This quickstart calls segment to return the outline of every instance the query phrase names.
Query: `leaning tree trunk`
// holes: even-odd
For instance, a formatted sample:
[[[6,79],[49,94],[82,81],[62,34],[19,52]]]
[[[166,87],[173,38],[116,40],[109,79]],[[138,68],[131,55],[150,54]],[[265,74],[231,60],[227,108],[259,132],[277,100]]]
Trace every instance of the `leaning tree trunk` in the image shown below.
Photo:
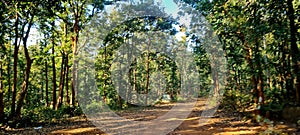
[[[21,113],[21,109],[23,105],[24,100],[26,96],[29,82],[30,73],[31,67],[33,60],[31,59],[30,58],[27,47],[25,45],[24,49],[26,58],[26,65],[25,78],[20,91],[19,92],[17,97],[18,101],[17,99],[16,115],[18,117],[20,117]]]
[[[18,94],[17,99],[16,116],[19,117],[20,117],[21,113],[21,109],[23,105],[24,100],[26,96],[29,82],[30,73],[31,67],[33,61],[34,60],[30,58],[29,52],[27,46],[27,41],[29,36],[30,30],[30,29],[33,24],[34,15],[31,15],[31,17],[27,27],[27,30],[23,39],[24,51],[25,56],[26,60],[25,78],[24,79],[21,89]],[[23,28],[23,30],[26,25],[24,23]]]

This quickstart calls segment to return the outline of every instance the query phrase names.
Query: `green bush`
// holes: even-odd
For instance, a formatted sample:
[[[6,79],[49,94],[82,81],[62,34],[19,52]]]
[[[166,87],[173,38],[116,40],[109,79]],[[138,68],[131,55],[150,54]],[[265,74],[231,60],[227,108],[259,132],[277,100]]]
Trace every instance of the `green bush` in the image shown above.
[[[58,109],[56,113],[58,117],[59,115],[60,117],[58,118],[61,118],[67,115],[70,117],[74,116],[78,116],[82,114],[83,114],[83,113],[80,107],[74,106],[76,107],[72,106],[62,106],[62,107]]]
[[[87,105],[86,104],[85,113],[90,114],[97,112],[99,112],[100,107],[101,109],[101,104],[96,102],[92,102],[91,104]]]
[[[223,106],[222,107],[226,108],[224,109],[229,109],[233,111],[242,112],[244,112],[251,107],[252,96],[248,94],[241,93],[240,91],[234,90],[229,90],[224,93],[224,97],[222,101]]]
[[[55,122],[59,122],[56,120],[63,120],[66,118],[76,116],[83,114],[81,108],[79,107],[63,106],[57,110],[53,110],[52,108],[48,107],[42,107],[30,108],[26,108],[22,109],[22,115],[20,119],[12,121],[12,126],[21,127],[33,126],[43,124],[49,124]]]

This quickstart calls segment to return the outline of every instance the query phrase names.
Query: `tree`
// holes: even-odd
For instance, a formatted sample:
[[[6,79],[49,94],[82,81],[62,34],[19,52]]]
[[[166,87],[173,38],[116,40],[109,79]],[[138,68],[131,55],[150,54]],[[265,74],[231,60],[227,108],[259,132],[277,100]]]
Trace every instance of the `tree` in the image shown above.
[[[252,101],[251,105],[246,102],[238,107],[245,111],[250,110],[260,115],[264,115],[273,110],[281,110],[283,105],[294,100],[299,101],[299,93],[297,80],[298,76],[298,68],[295,63],[299,60],[296,34],[297,28],[295,20],[295,10],[297,6],[293,5],[294,1],[290,0],[284,1],[273,0],[268,2],[264,1],[238,1],[234,0],[226,1],[211,1],[205,0],[195,1],[183,0],[199,10],[208,20],[220,38],[226,51],[226,57],[229,63],[230,74],[228,79],[233,81],[228,81],[227,88],[227,101],[232,100],[237,100],[237,102],[242,103],[237,96],[241,93],[244,101]],[[277,93],[285,93],[283,97]],[[249,99],[249,92],[253,93]],[[252,83],[250,88],[248,83]],[[290,90],[294,87],[294,91]],[[288,100],[284,98],[288,96]]]
[[[299,49],[297,43],[297,39],[296,34],[297,36],[297,30],[295,22],[295,12],[293,4],[293,0],[287,0],[287,6],[288,8],[287,15],[289,19],[290,38],[290,50],[292,58],[292,64],[294,76],[294,88],[296,96],[296,100],[298,104],[300,101],[300,73],[299,69],[300,67],[299,60],[300,62]]]
[[[7,63],[6,59],[9,59],[9,55],[10,55],[7,49],[7,41],[6,37],[7,35],[6,33],[8,28],[7,27],[8,20],[7,19],[5,15],[7,12],[7,10],[4,4],[2,2],[0,5],[1,9],[0,11],[1,15],[0,18],[2,26],[1,24],[0,28],[3,30],[0,33],[0,45],[1,43],[0,54],[1,59],[0,64],[0,121],[3,121],[3,119],[5,116],[4,107],[5,109],[4,93],[5,95],[4,84],[4,80],[7,79],[9,79],[9,77],[7,78],[4,76],[5,64]],[[10,88],[8,88],[8,91],[10,91]],[[6,74],[10,74],[9,72]]]
[[[31,66],[34,59],[31,59],[27,46],[27,42],[31,28],[34,22],[35,14],[37,14],[38,10],[40,10],[35,7],[37,5],[39,5],[39,3],[33,3],[27,4],[27,3],[23,5],[23,3],[21,6],[28,6],[28,11],[22,11],[23,13],[27,12],[27,14],[25,14],[26,20],[25,19],[22,25],[22,30],[24,30],[27,25],[27,29],[23,34],[23,31],[21,35],[23,43],[24,52],[26,59],[26,66],[25,77],[22,85],[17,97],[17,101],[16,114],[17,117],[20,117],[21,113],[21,109],[23,105],[24,100],[27,92],[29,82],[30,72]]]

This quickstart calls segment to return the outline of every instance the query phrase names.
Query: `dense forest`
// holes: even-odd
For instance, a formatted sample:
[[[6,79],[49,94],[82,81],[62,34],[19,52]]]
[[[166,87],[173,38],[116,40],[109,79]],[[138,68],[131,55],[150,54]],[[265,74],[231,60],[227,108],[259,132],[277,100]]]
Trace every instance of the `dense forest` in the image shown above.
[[[222,108],[247,116],[255,122],[271,119],[286,119],[295,122],[300,121],[300,112],[298,108],[300,104],[300,1],[295,0],[173,0],[179,7],[178,17],[183,17],[187,14],[191,14],[190,26],[181,25],[180,18],[174,18],[166,13],[164,7],[156,0],[141,0],[131,1],[131,6],[122,6],[122,0],[47,0],[40,1],[1,0],[0,7],[0,126],[22,127],[39,123],[52,123],[56,119],[60,119],[98,111],[100,99],[113,110],[124,109],[140,105],[151,106],[160,102],[167,96],[173,102],[182,101],[192,97],[184,97],[185,91],[185,85],[189,85],[190,93],[185,93],[196,98],[208,98],[217,97],[215,102]],[[201,30],[198,25],[204,18],[212,30],[210,37],[197,35]],[[183,48],[187,49],[192,59],[188,59],[172,52]],[[216,41],[219,46],[207,46],[215,43],[208,43],[207,38]],[[186,77],[184,72],[190,72],[197,70],[195,74]],[[135,11],[147,11],[149,15],[143,16]],[[138,16],[124,21],[124,15]],[[196,69],[188,68],[189,64],[194,65]],[[225,67],[226,71],[220,68],[223,62]],[[219,57],[220,53],[225,59],[211,57]],[[139,57],[129,57],[134,54]],[[118,8],[110,9],[113,5]],[[197,85],[190,83],[197,81]],[[153,93],[148,96],[144,94]],[[124,84],[131,84],[130,87]],[[91,89],[96,91],[87,91]]]

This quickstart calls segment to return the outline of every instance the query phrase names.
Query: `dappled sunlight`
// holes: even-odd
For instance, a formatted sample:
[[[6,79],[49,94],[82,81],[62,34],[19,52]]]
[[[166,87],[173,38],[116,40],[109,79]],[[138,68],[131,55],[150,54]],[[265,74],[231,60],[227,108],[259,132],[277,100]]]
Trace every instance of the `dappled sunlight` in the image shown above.
[[[7,129],[7,133],[12,134],[40,134],[47,134],[70,135],[83,135],[87,134],[100,135],[104,135],[105,130],[121,130],[125,134],[131,134],[133,129],[137,131],[144,131],[144,129],[139,127],[140,126],[138,123],[127,125],[121,123],[125,123],[129,119],[135,121],[139,121],[148,122],[149,126],[154,126],[156,130],[163,130],[165,126],[161,126],[161,125],[151,121],[168,112],[174,105],[174,102],[169,104],[157,105],[154,107],[150,107],[132,108],[125,110],[117,111],[118,115],[122,116],[125,120],[106,119],[96,118],[89,121],[83,117],[74,117],[66,119],[63,123],[58,123],[54,126],[55,125],[43,126],[40,130],[35,130],[32,128],[11,129]],[[166,120],[171,122],[170,123],[184,120],[178,127],[167,135],[179,135],[177,134],[186,135],[232,135],[247,134],[272,133],[276,134],[287,133],[294,133],[298,130],[296,125],[280,122],[274,122],[274,126],[266,124],[260,124],[251,122],[250,120],[246,121],[241,120],[239,117],[230,115],[228,113],[221,110],[218,110],[214,116],[210,117],[206,123],[199,123],[201,118],[201,113],[203,112],[204,108],[205,99],[199,99],[195,106],[194,106],[193,110],[187,118],[181,118],[173,117]],[[101,128],[96,127],[93,122],[97,122],[101,122],[106,121],[106,127],[110,127],[109,129]],[[115,126],[119,124],[122,125]]]
[[[230,131],[243,130],[259,130],[263,128],[258,126],[256,127],[250,127],[246,125],[245,126],[237,127],[238,126],[234,127],[222,128],[226,131]]]
[[[300,0],[45,0],[0,0],[0,135],[46,134],[69,135],[139,134],[198,135],[267,134],[287,135],[285,134],[300,135]]]
[[[98,130],[98,129],[94,127],[95,128],[91,127],[85,127],[87,128],[82,128],[70,129],[66,129],[58,130],[50,133],[53,134],[77,134],[88,133],[92,132],[96,130]]]
[[[256,131],[252,131],[244,130],[246,131],[241,130],[239,131],[234,131],[226,132],[228,131],[225,132],[213,134],[214,135],[234,135],[249,134],[255,134],[260,133]]]
[[[193,118],[187,118],[183,119],[173,118],[165,120],[167,121],[172,121],[177,120],[182,121],[182,120],[186,121],[197,120],[201,117],[191,117]]]
[[[285,130],[291,132],[296,132],[297,131],[297,127],[294,125],[278,124],[280,125],[276,125],[275,128],[275,129],[280,130]],[[298,129],[299,131],[299,126]]]

